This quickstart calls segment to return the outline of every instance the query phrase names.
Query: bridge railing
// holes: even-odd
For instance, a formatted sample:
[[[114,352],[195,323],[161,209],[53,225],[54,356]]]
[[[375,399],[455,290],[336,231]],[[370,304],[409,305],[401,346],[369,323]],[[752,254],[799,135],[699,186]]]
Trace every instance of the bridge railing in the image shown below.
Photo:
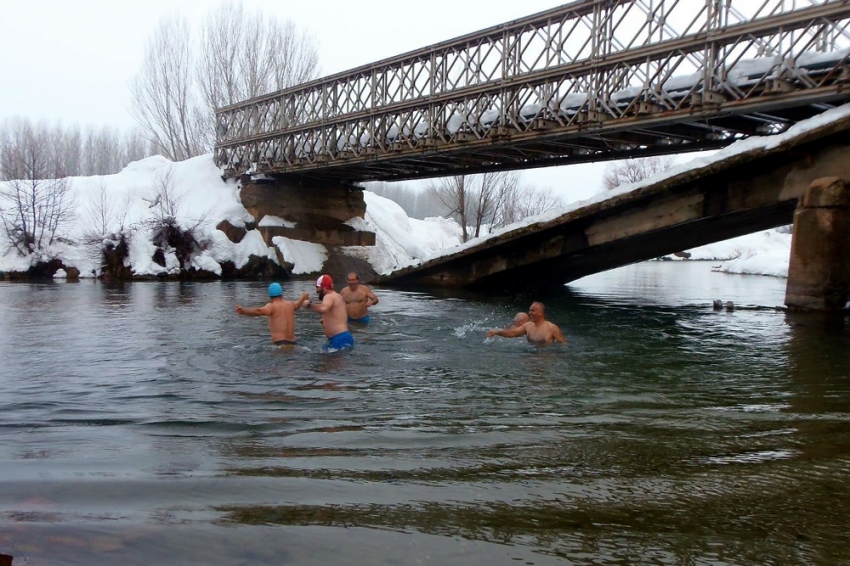
[[[292,172],[335,162],[371,160],[400,152],[448,150],[474,140],[524,139],[554,131],[584,130],[636,116],[659,116],[691,113],[711,107],[752,104],[784,93],[832,89],[848,80],[850,0],[699,0],[588,0],[577,2],[319,80],[217,110],[216,162],[232,175],[248,171]],[[783,124],[767,119],[760,127],[767,133],[783,129]],[[715,129],[706,128],[705,135],[719,135]],[[599,151],[591,146],[571,151]]]

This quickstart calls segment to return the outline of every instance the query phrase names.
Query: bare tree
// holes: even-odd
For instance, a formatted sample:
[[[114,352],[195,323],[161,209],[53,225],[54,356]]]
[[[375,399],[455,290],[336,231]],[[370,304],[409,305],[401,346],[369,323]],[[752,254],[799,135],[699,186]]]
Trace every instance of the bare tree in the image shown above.
[[[529,186],[523,186],[509,194],[503,209],[502,215],[496,225],[503,226],[517,222],[527,217],[545,213],[563,206],[561,199],[548,190],[539,189]]]
[[[214,112],[216,108],[305,82],[317,76],[318,51],[311,37],[299,32],[294,24],[246,12],[241,3],[225,4],[208,18],[200,32],[199,52],[193,53],[190,31],[185,21],[177,17],[162,20],[147,46],[144,64],[136,76],[132,89],[134,114],[159,152],[173,160],[181,160],[210,151],[215,141]]]
[[[299,32],[291,21],[280,22],[274,18],[266,18],[261,13],[247,14],[241,3],[235,4],[226,4],[210,16],[202,30],[201,51],[198,73],[198,83],[208,110],[207,144],[210,149],[215,142],[214,109],[306,82],[316,77],[318,73],[318,51],[312,39],[305,34]]]
[[[178,161],[193,157],[207,151],[203,133],[205,116],[195,91],[190,32],[186,21],[176,16],[162,20],[147,44],[142,68],[136,76],[132,88],[134,114],[156,148],[171,160]]]
[[[671,168],[674,164],[673,158],[667,157],[661,157],[655,156],[653,157],[630,159],[620,162],[616,162],[609,165],[603,177],[604,188],[610,190],[622,185],[630,184],[656,175]]]
[[[155,194],[154,198],[150,203],[149,207],[153,209],[155,219],[159,222],[174,222],[179,214],[184,197],[184,194],[178,192],[173,182],[173,170],[170,168],[165,171],[158,174],[154,182]]]
[[[481,175],[480,182],[473,201],[475,207],[472,217],[474,224],[475,232],[474,237],[479,237],[482,224],[487,224],[491,227],[500,225],[507,204],[518,190],[519,186],[520,176],[518,172],[492,172]]]
[[[461,225],[463,242],[469,239],[468,227],[473,227],[472,237],[479,237],[484,224],[499,225],[506,205],[512,199],[512,195],[518,190],[520,177],[517,172],[493,172],[474,176],[459,176],[444,178],[429,186],[428,191],[442,203],[448,215],[455,217]]]
[[[83,176],[115,174],[130,162],[149,156],[152,152],[138,130],[134,130],[122,135],[118,130],[108,127],[82,130],[76,125],[64,127],[60,124],[51,127],[43,123],[36,125],[26,119],[7,119],[0,126],[0,156],[0,179],[11,180],[26,179],[27,174],[43,175],[42,179],[54,179],[69,176]],[[39,139],[39,157],[43,165],[36,168],[22,169],[19,153],[27,151],[26,147],[31,139]]]
[[[121,231],[124,227],[124,221],[128,212],[129,203],[125,203],[124,207],[120,208],[113,195],[108,192],[105,183],[101,180],[96,191],[95,197],[88,200],[84,211],[87,228],[84,232],[85,240],[92,243],[97,243],[101,241],[114,231]]]
[[[123,203],[124,207],[119,207],[114,196],[107,191],[106,185],[102,180],[97,187],[95,196],[87,201],[84,212],[84,220],[87,226],[83,232],[83,242],[87,255],[94,260],[103,260],[105,242],[124,232],[124,226],[129,207],[129,198]]]
[[[23,256],[39,251],[52,244],[60,237],[65,226],[73,219],[74,205],[70,184],[67,179],[58,175],[56,153],[52,151],[53,133],[45,125],[35,129],[28,123],[21,123],[20,128],[4,135],[0,143],[0,163],[3,167],[2,178],[10,180],[0,184],[0,221],[10,245]]]
[[[122,141],[123,155],[124,157],[122,167],[132,162],[140,160],[155,154],[155,150],[151,146],[139,130],[135,129],[125,133]]]
[[[458,220],[462,230],[462,241],[465,242],[469,239],[467,224],[468,212],[468,206],[467,202],[471,197],[471,176],[462,176],[447,177],[439,179],[428,187],[428,191],[438,199],[445,208],[447,216],[454,217]]]
[[[223,4],[218,11],[210,15],[202,31],[202,44],[198,76],[201,90],[205,101],[211,110],[309,81],[317,76],[318,51],[312,39],[305,34],[299,32],[291,21],[280,22],[274,18],[266,18],[261,13],[247,14],[241,3]]]

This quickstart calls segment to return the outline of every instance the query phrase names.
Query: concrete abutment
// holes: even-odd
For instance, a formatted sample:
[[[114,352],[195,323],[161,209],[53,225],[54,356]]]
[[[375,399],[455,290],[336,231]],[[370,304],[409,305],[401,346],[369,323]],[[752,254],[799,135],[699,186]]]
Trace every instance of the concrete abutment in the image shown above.
[[[838,177],[823,177],[813,181],[799,202],[794,215],[792,242],[785,299],[785,303],[791,310],[806,311],[838,311],[846,308],[850,293],[850,191],[845,180]]]
[[[362,280],[369,280],[376,275],[366,259],[347,254],[343,248],[351,246],[375,246],[375,233],[358,229],[346,223],[353,218],[365,218],[366,206],[361,187],[341,183],[284,177],[266,177],[256,180],[246,176],[241,183],[240,196],[242,204],[256,221],[240,229],[229,225],[220,227],[232,241],[239,242],[250,230],[257,230],[268,247],[274,248],[279,262],[292,275],[295,258],[286,258],[274,241],[277,237],[323,245],[327,252],[327,258],[319,272],[329,272],[333,275],[343,276],[350,270],[360,274]],[[313,276],[316,272],[305,272],[293,276]]]

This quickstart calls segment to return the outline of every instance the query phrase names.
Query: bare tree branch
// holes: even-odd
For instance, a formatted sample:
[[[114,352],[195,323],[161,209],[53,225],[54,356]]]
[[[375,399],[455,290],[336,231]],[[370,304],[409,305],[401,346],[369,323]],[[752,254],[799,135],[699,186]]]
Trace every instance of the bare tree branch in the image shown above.
[[[0,221],[10,246],[25,256],[45,249],[62,236],[62,230],[73,219],[74,207],[70,183],[67,178],[50,179],[49,175],[60,167],[53,149],[54,133],[45,126],[34,128],[27,123],[22,123],[21,128],[3,137],[0,147],[0,160],[2,164],[4,177],[13,179],[0,184]]]
[[[468,219],[468,199],[470,191],[468,182],[471,177],[465,176],[442,177],[430,185],[427,190],[435,197],[439,200],[446,210],[446,215],[457,219],[462,229],[462,241],[466,242],[468,238],[467,217]]]
[[[280,22],[274,18],[266,18],[260,13],[248,14],[241,3],[223,4],[218,11],[210,15],[202,30],[200,55],[197,72],[197,82],[207,110],[205,119],[209,127],[206,131],[209,149],[215,141],[214,112],[216,108],[307,82],[318,75],[318,51],[313,39],[299,31],[291,21]]]
[[[146,47],[143,66],[135,78],[132,89],[134,114],[156,148],[172,161],[180,161],[204,153],[207,149],[203,133],[204,127],[199,106],[200,102],[196,96],[193,83],[193,67],[190,32],[187,23],[178,16],[162,20]]]
[[[436,183],[429,186],[428,193],[439,200],[448,216],[455,217],[461,225],[463,241],[467,241],[470,236],[468,232],[469,227],[473,228],[472,237],[479,237],[485,227],[501,226],[507,224],[505,218],[514,218],[518,211],[516,207],[520,180],[520,174],[516,172],[493,172],[474,176],[459,176],[439,179]]]
[[[613,163],[607,168],[603,178],[604,188],[610,190],[619,186],[634,183],[653,176],[669,169],[675,164],[671,157],[655,157],[636,159],[630,159],[620,162]]]

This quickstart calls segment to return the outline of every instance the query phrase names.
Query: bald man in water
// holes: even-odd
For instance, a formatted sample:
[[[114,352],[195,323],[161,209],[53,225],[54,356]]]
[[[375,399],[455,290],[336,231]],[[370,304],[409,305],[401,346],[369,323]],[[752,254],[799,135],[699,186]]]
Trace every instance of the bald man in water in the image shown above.
[[[529,317],[527,313],[523,312],[518,312],[514,317],[511,325],[503,329],[507,330],[520,327],[529,321]],[[490,337],[490,333],[488,331],[488,337]]]
[[[511,338],[525,335],[530,343],[538,345],[557,343],[567,343],[566,339],[557,325],[545,319],[545,306],[539,302],[535,302],[531,304],[528,316],[530,320],[518,326],[515,325],[508,328],[488,331],[487,337],[499,336]]]
[[[352,272],[347,275],[347,286],[339,292],[346,304],[348,319],[348,323],[355,322],[363,324],[368,324],[370,320],[368,308],[378,304],[379,300],[369,287],[360,283],[359,277],[356,273]]]
[[[515,316],[512,323],[511,327],[515,327],[514,328],[522,326],[530,320],[528,314],[524,312],[518,312]]]

